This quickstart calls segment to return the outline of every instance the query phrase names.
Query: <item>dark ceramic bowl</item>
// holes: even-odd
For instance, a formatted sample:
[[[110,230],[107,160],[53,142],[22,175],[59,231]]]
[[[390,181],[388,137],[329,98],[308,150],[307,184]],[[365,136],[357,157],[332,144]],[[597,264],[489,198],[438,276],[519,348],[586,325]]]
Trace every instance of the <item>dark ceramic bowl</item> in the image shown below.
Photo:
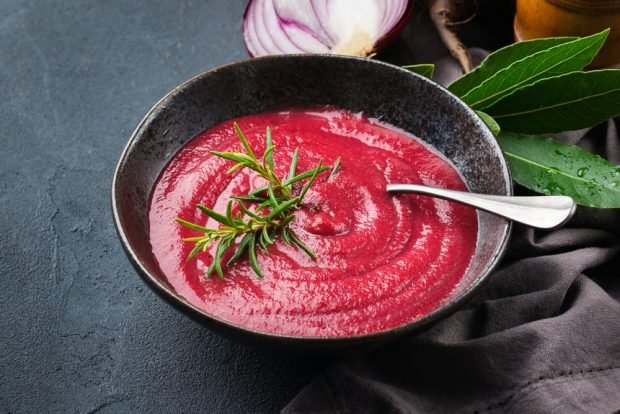
[[[152,255],[146,216],[151,188],[167,162],[185,143],[202,131],[223,121],[245,115],[286,108],[330,105],[362,113],[409,131],[435,147],[457,166],[471,191],[490,194],[507,195],[512,193],[509,171],[502,153],[492,134],[472,110],[444,89],[431,81],[401,68],[373,60],[319,55],[291,55],[259,58],[219,67],[202,74],[177,87],[154,106],[134,132],[123,152],[114,175],[112,190],[112,205],[115,223],[122,244],[135,269],[150,287],[174,307],[202,324],[223,333],[254,343],[330,352],[346,349],[375,346],[421,329],[455,311],[485,280],[498,262],[506,246],[511,226],[507,221],[482,212],[478,212],[479,226],[478,243],[469,271],[445,303],[423,318],[393,329],[367,335],[327,338],[282,336],[257,332],[222,321],[204,312],[188,302],[170,287]]]

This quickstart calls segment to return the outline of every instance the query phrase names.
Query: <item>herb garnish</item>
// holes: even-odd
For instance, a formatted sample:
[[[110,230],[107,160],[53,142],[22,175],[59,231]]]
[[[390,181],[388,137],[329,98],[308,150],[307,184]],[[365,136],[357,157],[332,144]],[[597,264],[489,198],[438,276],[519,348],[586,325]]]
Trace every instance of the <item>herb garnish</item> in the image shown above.
[[[313,259],[317,258],[316,254],[297,237],[288,226],[295,218],[294,210],[303,205],[303,199],[318,175],[322,172],[332,169],[330,179],[340,165],[339,157],[334,168],[322,165],[322,159],[315,168],[296,175],[296,171],[299,155],[299,148],[294,151],[286,179],[282,179],[275,174],[273,154],[275,149],[270,128],[266,128],[265,151],[259,161],[237,123],[234,123],[234,129],[245,152],[227,152],[211,151],[211,154],[236,163],[227,171],[228,175],[241,168],[249,168],[267,181],[267,185],[253,190],[245,195],[234,196],[228,201],[225,216],[199,203],[196,207],[209,217],[221,224],[218,228],[212,229],[179,218],[175,220],[181,225],[204,233],[204,236],[184,238],[184,242],[192,242],[196,244],[186,259],[191,261],[200,251],[204,252],[214,242],[218,242],[213,260],[205,274],[208,278],[215,271],[219,277],[223,279],[222,260],[226,252],[234,246],[237,239],[240,238],[235,251],[226,263],[226,267],[240,259],[246,253],[252,268],[257,275],[262,278],[263,274],[258,264],[256,246],[268,254],[268,248],[279,235],[288,246],[295,244]],[[299,190],[295,191],[294,184],[301,183],[306,180]],[[233,214],[234,203],[240,208],[237,214]],[[245,203],[255,203],[256,207],[252,209]]]

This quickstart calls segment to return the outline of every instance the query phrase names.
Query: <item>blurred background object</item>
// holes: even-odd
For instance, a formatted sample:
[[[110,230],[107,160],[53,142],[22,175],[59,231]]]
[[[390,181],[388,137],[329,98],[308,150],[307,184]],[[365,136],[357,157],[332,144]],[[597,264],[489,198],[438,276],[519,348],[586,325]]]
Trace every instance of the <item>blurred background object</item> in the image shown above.
[[[592,34],[608,28],[612,29],[605,45],[592,64],[592,68],[611,67],[620,67],[620,0],[516,0],[516,14],[514,22],[514,32],[517,40],[526,40],[543,37],[570,36],[582,36]]]

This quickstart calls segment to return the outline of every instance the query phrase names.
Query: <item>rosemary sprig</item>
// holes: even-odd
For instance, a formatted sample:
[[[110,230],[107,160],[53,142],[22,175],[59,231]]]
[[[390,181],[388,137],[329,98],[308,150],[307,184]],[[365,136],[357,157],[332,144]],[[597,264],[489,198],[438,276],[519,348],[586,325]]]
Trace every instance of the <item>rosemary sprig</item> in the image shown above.
[[[232,196],[228,202],[225,216],[201,204],[197,205],[198,210],[221,224],[218,228],[212,229],[179,218],[175,220],[182,226],[204,233],[202,236],[184,238],[185,242],[196,243],[186,260],[191,260],[200,252],[204,252],[213,243],[218,242],[213,259],[205,274],[208,278],[214,271],[223,279],[222,259],[230,249],[235,250],[225,265],[229,266],[247,254],[252,269],[259,277],[263,277],[257,258],[257,247],[268,255],[268,248],[278,236],[289,246],[296,245],[313,259],[317,258],[316,254],[291,231],[289,225],[295,218],[294,210],[302,206],[305,195],[320,173],[332,169],[331,178],[340,164],[340,156],[337,160],[335,167],[323,166],[321,159],[315,168],[296,174],[299,152],[297,148],[292,157],[287,177],[283,180],[275,174],[273,154],[275,149],[270,128],[266,129],[265,150],[259,161],[237,123],[234,123],[234,129],[245,152],[228,152],[210,151],[214,155],[236,163],[227,171],[228,175],[241,168],[249,168],[267,181],[268,185],[252,190],[248,194]],[[294,183],[300,183],[307,180],[297,192]],[[252,209],[245,203],[253,203],[257,206]],[[235,203],[238,208],[237,213],[233,214]]]

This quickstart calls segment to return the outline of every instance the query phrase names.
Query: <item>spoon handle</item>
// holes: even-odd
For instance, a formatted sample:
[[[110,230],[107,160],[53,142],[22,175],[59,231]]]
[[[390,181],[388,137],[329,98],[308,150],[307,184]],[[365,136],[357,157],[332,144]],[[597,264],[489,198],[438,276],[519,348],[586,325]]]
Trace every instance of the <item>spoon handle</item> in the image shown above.
[[[524,197],[504,196],[481,194],[437,188],[412,184],[387,184],[387,192],[413,193],[427,195],[454,201],[463,204],[536,228],[549,230],[561,227],[572,217],[576,209],[574,200],[567,196],[528,196]]]

